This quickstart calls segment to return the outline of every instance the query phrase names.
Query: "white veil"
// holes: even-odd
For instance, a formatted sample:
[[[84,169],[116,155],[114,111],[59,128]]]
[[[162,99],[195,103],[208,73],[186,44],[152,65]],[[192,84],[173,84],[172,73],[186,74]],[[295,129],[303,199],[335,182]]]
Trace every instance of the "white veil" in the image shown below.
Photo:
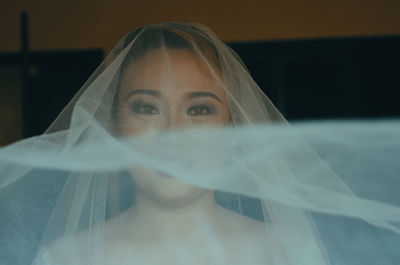
[[[43,135],[27,139],[0,149],[0,253],[3,264],[65,265],[138,264],[237,264],[300,265],[349,264],[396,264],[400,259],[400,120],[360,121],[324,121],[289,124],[253,80],[239,57],[204,26],[196,24],[164,23],[149,26],[133,31],[124,37]]]

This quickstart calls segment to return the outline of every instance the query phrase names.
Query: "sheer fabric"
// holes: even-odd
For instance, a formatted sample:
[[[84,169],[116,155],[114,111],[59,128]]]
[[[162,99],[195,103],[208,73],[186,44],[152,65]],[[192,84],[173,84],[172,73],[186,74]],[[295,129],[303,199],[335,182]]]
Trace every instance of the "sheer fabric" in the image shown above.
[[[0,149],[0,225],[1,259],[7,264],[63,265],[138,264],[250,264],[295,265],[354,264],[396,264],[400,259],[400,165],[400,123],[397,119],[374,121],[318,121],[289,124],[253,80],[239,57],[204,26],[197,24],[164,23],[148,26],[131,32],[122,39],[44,134]]]

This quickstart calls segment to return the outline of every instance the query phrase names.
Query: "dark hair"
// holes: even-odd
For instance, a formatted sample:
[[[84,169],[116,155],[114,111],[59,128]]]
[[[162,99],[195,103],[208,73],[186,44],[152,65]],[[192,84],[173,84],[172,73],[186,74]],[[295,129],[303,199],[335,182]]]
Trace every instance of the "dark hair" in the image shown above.
[[[118,76],[117,87],[112,105],[111,114],[114,119],[118,119],[118,111],[120,86],[123,75],[130,65],[140,57],[149,51],[163,48],[172,49],[184,49],[190,51],[199,50],[206,58],[211,60],[213,64],[220,68],[220,62],[218,58],[218,53],[216,48],[206,34],[194,26],[186,24],[172,23],[164,23],[149,26],[135,30],[128,34],[125,39],[124,48],[128,47],[132,43],[127,55],[123,61]]]

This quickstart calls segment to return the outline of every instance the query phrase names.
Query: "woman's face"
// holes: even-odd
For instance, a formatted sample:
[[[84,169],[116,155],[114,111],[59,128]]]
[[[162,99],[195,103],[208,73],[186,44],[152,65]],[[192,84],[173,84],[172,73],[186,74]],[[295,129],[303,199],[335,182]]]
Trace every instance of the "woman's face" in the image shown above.
[[[119,97],[119,133],[123,137],[163,130],[197,126],[220,126],[228,124],[230,120],[228,101],[224,90],[210,72],[209,68],[203,61],[188,50],[161,49],[147,52],[134,61],[126,70],[122,77],[121,90]],[[199,194],[200,189],[154,171],[142,168],[135,168],[130,171],[137,185],[157,200],[168,201],[180,201]],[[218,71],[214,70],[216,75],[220,75]]]

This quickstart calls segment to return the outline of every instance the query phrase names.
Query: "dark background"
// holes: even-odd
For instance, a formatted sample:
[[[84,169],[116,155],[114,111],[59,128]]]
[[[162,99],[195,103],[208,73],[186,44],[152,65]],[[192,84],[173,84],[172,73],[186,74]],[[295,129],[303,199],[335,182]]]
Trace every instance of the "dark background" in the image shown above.
[[[337,38],[294,41],[256,42],[236,43],[229,44],[243,59],[254,79],[285,116],[289,120],[307,119],[346,118],[368,118],[391,117],[400,116],[400,36],[395,36],[379,37]]]
[[[44,51],[29,52],[28,66],[23,66],[21,53],[6,53],[0,54],[0,132],[0,145],[4,145],[31,136],[42,134],[98,66],[103,59],[103,50],[99,49],[88,49],[86,50]]]

